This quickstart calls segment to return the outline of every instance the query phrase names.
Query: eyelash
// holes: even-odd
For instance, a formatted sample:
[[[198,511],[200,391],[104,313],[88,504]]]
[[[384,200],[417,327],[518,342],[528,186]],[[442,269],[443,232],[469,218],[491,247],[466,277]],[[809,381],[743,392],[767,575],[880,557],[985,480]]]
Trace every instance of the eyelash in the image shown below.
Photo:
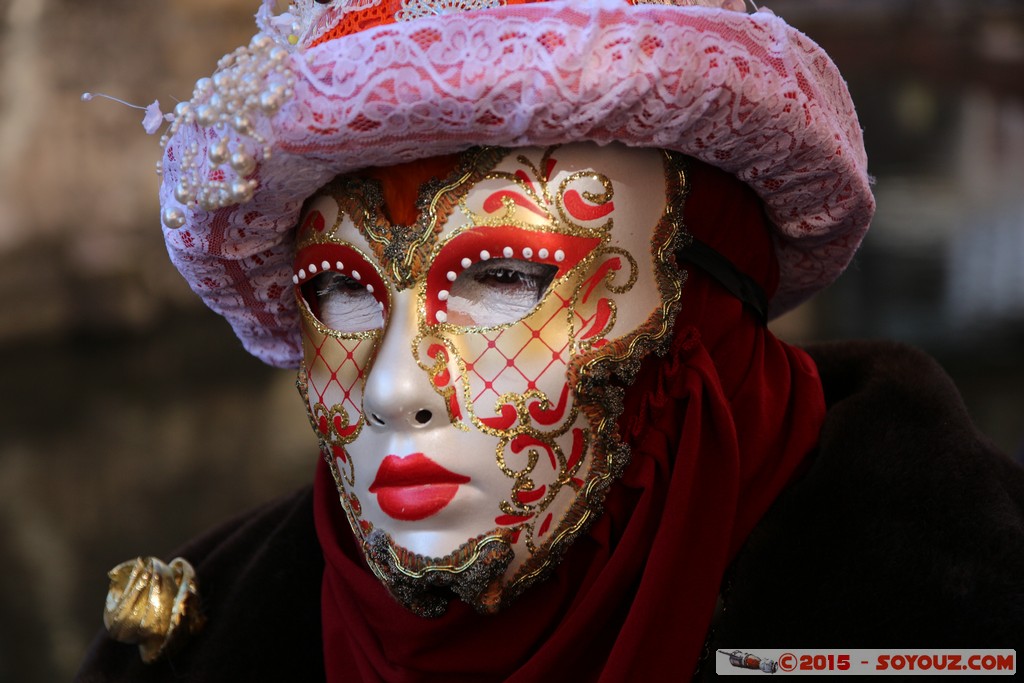
[[[472,277],[477,283],[484,284],[488,280],[492,280],[500,287],[515,285],[537,290],[538,299],[547,288],[557,271],[555,267],[529,261],[514,259],[497,259],[492,261],[477,264],[481,272],[473,272],[473,266],[462,274]]]
[[[358,291],[366,288],[351,277],[335,272],[326,272],[316,277],[313,281],[313,290],[318,300],[332,293],[344,290],[347,291]]]
[[[524,260],[503,258],[478,262],[465,269],[452,283],[447,302],[447,320],[458,325],[488,327],[513,323],[528,316],[543,299],[558,270],[557,266]]]

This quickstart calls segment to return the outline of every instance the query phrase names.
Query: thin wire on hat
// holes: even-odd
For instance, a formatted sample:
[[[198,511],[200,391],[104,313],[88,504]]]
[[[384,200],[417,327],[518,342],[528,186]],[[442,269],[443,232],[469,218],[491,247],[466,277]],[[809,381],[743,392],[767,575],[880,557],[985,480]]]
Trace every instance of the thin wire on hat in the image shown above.
[[[145,111],[146,113],[142,124],[148,134],[155,134],[164,121],[171,122],[175,117],[171,114],[165,114],[160,111],[159,101],[155,100],[152,104],[145,106],[137,105],[116,97],[103,93],[99,93],[83,92],[80,99],[85,102],[91,101],[96,97],[104,98],[138,110]]]

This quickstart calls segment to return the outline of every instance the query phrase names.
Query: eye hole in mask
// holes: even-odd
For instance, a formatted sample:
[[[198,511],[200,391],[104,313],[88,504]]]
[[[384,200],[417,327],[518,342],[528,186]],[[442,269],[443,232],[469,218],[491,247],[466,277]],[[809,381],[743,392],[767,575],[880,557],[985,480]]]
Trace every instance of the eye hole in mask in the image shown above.
[[[530,313],[543,298],[558,270],[557,266],[512,258],[501,258],[478,262],[461,272],[452,284],[448,300],[448,321],[453,324],[467,326],[494,326],[516,322]]]
[[[317,276],[303,287],[303,294],[312,311],[325,326],[342,333],[353,333],[374,330],[383,328],[384,322],[383,312],[377,299],[368,291],[364,285],[350,277],[336,272],[326,272]]]
[[[304,264],[295,275],[302,297],[310,313],[326,327],[343,334],[351,334],[382,329],[386,320],[388,303],[386,286],[377,272],[356,249],[342,245],[318,245],[303,250],[296,260],[297,266]]]
[[[601,238],[566,235],[562,233],[526,230],[511,226],[477,226],[462,231],[441,247],[431,264],[427,278],[425,309],[427,324],[444,323],[465,327],[489,327],[514,323],[531,313],[543,299],[553,281],[566,275],[600,244]]]

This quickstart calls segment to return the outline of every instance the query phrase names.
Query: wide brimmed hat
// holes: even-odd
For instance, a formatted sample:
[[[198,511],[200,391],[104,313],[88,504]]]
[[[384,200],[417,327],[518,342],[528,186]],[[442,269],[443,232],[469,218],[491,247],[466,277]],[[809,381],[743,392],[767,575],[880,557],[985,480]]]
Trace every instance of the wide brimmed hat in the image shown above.
[[[768,11],[737,12],[734,0],[631,3],[626,0],[562,0],[533,2],[489,0],[299,0],[277,15],[274,0],[265,0],[256,18],[261,30],[249,44],[222,59],[213,77],[199,80],[192,101],[179,105],[163,146],[161,198],[165,237],[173,262],[209,307],[226,317],[250,353],[273,365],[297,366],[302,356],[292,268],[294,231],[304,201],[335,176],[350,171],[461,151],[477,144],[516,147],[588,141],[675,150],[717,166],[749,185],[761,198],[774,228],[781,280],[770,306],[773,315],[786,311],[833,281],[847,265],[869,224],[874,208],[860,128],[844,82],[830,58],[813,42]]]

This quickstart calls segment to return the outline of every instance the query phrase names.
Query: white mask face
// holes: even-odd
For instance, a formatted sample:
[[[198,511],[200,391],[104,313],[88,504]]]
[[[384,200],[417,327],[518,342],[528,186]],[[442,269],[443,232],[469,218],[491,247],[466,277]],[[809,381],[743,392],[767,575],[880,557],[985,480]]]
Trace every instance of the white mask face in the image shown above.
[[[544,574],[599,510],[606,489],[629,457],[616,432],[623,384],[631,380],[640,358],[668,340],[683,281],[672,256],[683,237],[680,217],[686,189],[681,160],[660,151],[576,144],[548,149],[476,149],[462,154],[457,170],[443,182],[429,183],[420,189],[420,218],[414,226],[392,226],[384,216],[379,184],[357,174],[336,179],[309,202],[298,235],[295,275],[303,318],[305,356],[303,384],[313,425],[335,477],[342,504],[372,568],[401,602],[421,615],[440,615],[454,594],[483,611],[492,611]]]

